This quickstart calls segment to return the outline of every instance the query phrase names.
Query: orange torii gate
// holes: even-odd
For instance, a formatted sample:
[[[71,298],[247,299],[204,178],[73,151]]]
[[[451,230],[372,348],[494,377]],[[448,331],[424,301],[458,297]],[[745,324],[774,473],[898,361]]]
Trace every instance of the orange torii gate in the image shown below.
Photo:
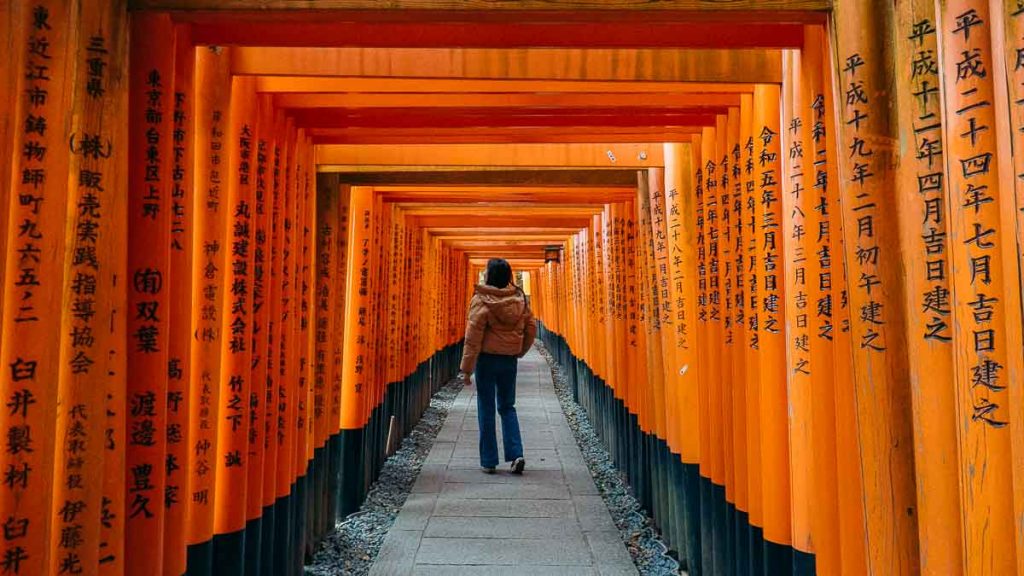
[[[0,269],[0,572],[12,574],[296,574],[335,520],[358,509],[396,435],[408,434],[433,393],[455,373],[471,286],[487,257],[505,255],[526,277],[545,341],[646,510],[692,574],[1009,574],[1024,571],[1024,437],[1022,433],[1022,229],[1020,36],[1024,14],[1015,3],[852,0],[736,2],[715,13],[690,0],[652,7],[597,0],[577,14],[572,3],[526,0],[513,8],[450,0],[397,0],[395,8],[435,9],[429,22],[375,8],[368,0],[329,0],[324,8],[355,9],[343,17],[294,11],[282,0],[230,4],[282,11],[213,13],[199,0],[115,0],[29,0],[0,7],[8,57],[0,66],[0,242],[5,260]],[[515,26],[543,21],[551,44],[539,50]],[[609,32],[588,45],[585,23]],[[551,245],[562,248],[557,262],[543,259]],[[388,45],[378,25],[401,37]]]

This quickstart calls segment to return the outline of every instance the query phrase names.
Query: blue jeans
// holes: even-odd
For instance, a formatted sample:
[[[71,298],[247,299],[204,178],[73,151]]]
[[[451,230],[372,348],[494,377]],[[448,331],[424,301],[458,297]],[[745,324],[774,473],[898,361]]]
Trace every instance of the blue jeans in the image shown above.
[[[495,415],[495,406],[500,415],[502,424],[503,446],[505,461],[509,462],[523,456],[523,450],[519,424],[515,407],[515,391],[518,359],[514,356],[509,356],[480,353],[475,372],[477,391],[477,402],[480,443],[480,465],[485,468],[495,468],[498,462]]]

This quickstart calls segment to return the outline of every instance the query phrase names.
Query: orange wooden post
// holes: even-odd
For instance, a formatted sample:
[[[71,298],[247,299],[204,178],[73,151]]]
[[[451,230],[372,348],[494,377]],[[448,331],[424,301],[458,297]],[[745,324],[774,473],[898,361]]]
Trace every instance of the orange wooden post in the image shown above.
[[[1001,213],[1016,209],[1009,182],[1000,178],[1000,168],[1010,160],[997,146],[998,119],[994,104],[993,58],[990,9],[988,2],[954,1],[938,4],[938,30],[943,50],[941,57],[942,83],[947,121],[944,127],[951,201],[949,228],[955,360],[954,366],[960,457],[960,486],[967,574],[1012,573],[1017,569],[1016,520],[1013,511],[1013,471],[1010,428],[1012,419],[1008,375],[1009,355],[1020,356],[1021,349],[1010,350],[1008,332],[1020,330],[1021,325],[1006,314],[1007,289],[1019,291],[1019,279],[1009,283],[1003,274],[1018,275],[1015,259],[1004,258],[1005,251],[1014,249],[1015,235],[1002,233]]]
[[[785,241],[782,228],[782,174],[780,152],[781,129],[780,120],[781,93],[778,86],[755,85],[753,102],[753,135],[755,151],[754,179],[757,199],[755,211],[756,231],[761,256],[758,260],[760,276],[758,289],[760,370],[760,416],[764,521],[764,565],[766,573],[788,573],[791,569],[791,532],[789,464],[787,418],[786,364],[784,316],[785,281],[783,263]]]
[[[174,52],[174,31],[168,15],[133,14],[131,37],[131,88],[129,110],[129,168],[128,321],[129,349],[127,370],[128,394],[126,473],[127,490],[125,538],[125,567],[128,574],[160,572],[163,568],[164,506],[166,467],[166,440],[170,297],[172,282],[170,275],[170,237],[173,154]]]
[[[247,444],[247,468],[245,558],[246,571],[259,572],[262,568],[261,548],[270,544],[263,541],[265,492],[263,484],[266,478],[265,467],[273,467],[273,462],[267,460],[267,448],[266,437],[273,395],[267,399],[270,382],[270,352],[268,339],[273,311],[271,306],[272,274],[271,256],[273,229],[273,191],[272,152],[275,129],[274,113],[270,95],[259,95],[251,156],[251,179],[254,193],[251,216],[251,224],[253,233],[251,278],[252,300],[252,342]]]
[[[681,481],[683,488],[681,498],[682,536],[685,555],[690,566],[698,566],[700,555],[699,513],[700,419],[707,416],[701,414],[697,389],[699,370],[695,331],[697,302],[696,217],[696,199],[693,193],[693,175],[692,144],[665,144],[663,148],[665,161],[665,191],[667,240],[669,249],[670,295],[673,306],[673,363],[670,372],[678,392],[678,417],[680,458],[683,464]]]
[[[951,272],[947,231],[949,217],[946,166],[943,156],[943,138],[935,2],[907,0],[896,11],[896,61],[902,64],[895,78],[901,140],[909,143],[909,151],[902,159],[898,171],[900,229],[906,285],[908,355],[913,403],[918,525],[921,571],[925,574],[962,575],[964,566],[957,437],[956,388],[954,383],[952,297],[949,280]]]
[[[824,30],[821,26],[806,25],[804,29],[804,46],[801,56],[801,81],[798,95],[803,137],[803,188],[808,197],[809,212],[805,210],[807,232],[809,236],[807,281],[812,295],[808,302],[808,321],[810,325],[810,360],[813,379],[811,392],[812,457],[815,464],[811,476],[815,505],[810,508],[811,529],[815,553],[815,564],[821,572],[840,573],[838,494],[838,483],[836,475],[836,421],[834,372],[835,308],[837,304],[832,292],[837,283],[835,268],[836,258],[831,247],[832,236],[838,233],[834,224],[839,211],[830,203],[828,169],[835,164],[834,150],[828,147],[828,120],[830,108],[825,95],[825,49]]]
[[[336,266],[337,249],[339,189],[337,177],[325,174],[317,178],[316,225],[316,267],[315,318],[314,388],[317,394],[314,406],[314,415],[316,427],[316,449],[321,452],[318,456],[318,467],[328,465],[327,458],[322,449],[327,439],[335,431],[329,429],[332,422],[336,427],[337,417],[331,420],[330,391],[334,367],[333,358],[335,310],[338,278]],[[326,512],[327,503],[321,497],[326,494],[326,475],[318,471],[317,488],[318,501],[315,510]],[[322,519],[317,524],[317,537],[320,532]]]
[[[228,205],[227,131],[230,100],[230,77],[228,52],[199,47],[195,52],[195,70],[194,147],[196,158],[194,166],[194,222],[192,288],[195,297],[192,310],[189,416],[188,487],[188,529],[187,542],[192,551],[192,559],[188,566],[190,573],[209,574],[212,569],[212,550],[220,393],[220,370],[222,354],[222,326],[224,311],[227,221]]]
[[[778,232],[784,246],[780,278],[784,282],[785,298],[782,303],[785,322],[786,372],[788,395],[789,461],[791,485],[790,511],[792,519],[791,533],[793,553],[792,570],[796,575],[813,572],[815,550],[811,519],[813,507],[817,506],[812,475],[814,464],[812,441],[817,432],[813,425],[811,398],[818,376],[811,355],[811,340],[810,303],[819,301],[813,241],[817,234],[810,226],[814,210],[814,198],[805,185],[805,172],[813,170],[813,157],[810,151],[808,132],[810,121],[803,100],[804,85],[802,53],[790,50],[783,53],[783,99],[781,141],[780,149],[782,168],[779,181],[782,223]]]
[[[910,396],[904,326],[903,283],[897,229],[893,166],[895,130],[880,105],[887,102],[889,87],[893,85],[889,43],[877,40],[888,37],[893,5],[874,0],[866,2],[839,2],[835,10],[838,61],[834,80],[843,100],[839,116],[839,179],[845,238],[844,258],[851,287],[849,293],[857,431],[860,445],[860,473],[862,477],[868,574],[908,574],[918,571],[917,519],[907,512],[915,507]]]
[[[169,330],[167,408],[165,514],[164,543],[164,574],[177,576],[186,572],[188,468],[190,379],[193,287],[190,281],[176,282],[170,292],[169,311]],[[172,278],[191,279],[193,255],[194,186],[193,175],[193,133],[195,49],[191,42],[190,29],[185,25],[177,25],[175,29],[173,115],[170,201],[171,219],[170,258],[170,274]]]
[[[733,314],[734,294],[733,216],[732,212],[733,176],[732,152],[738,146],[739,130],[739,110],[731,107],[726,115],[718,115],[717,130],[720,135],[716,146],[719,180],[718,193],[718,266],[721,325],[721,349],[722,385],[721,414],[723,431],[721,452],[723,456],[723,483],[724,489],[722,526],[724,545],[724,558],[722,563],[727,569],[736,556],[734,530],[736,497],[735,492],[735,460],[738,455],[734,450],[735,424],[734,412],[735,390],[734,372],[735,368]]]
[[[0,471],[5,482],[0,486],[0,515],[12,528],[14,534],[0,545],[0,569],[19,574],[46,574],[51,566],[51,530],[56,530],[51,510],[54,503],[50,482],[55,473],[54,462],[58,382],[62,364],[57,343],[61,338],[69,156],[66,141],[71,120],[68,110],[73,96],[72,78],[66,77],[76,40],[69,2],[40,1],[25,5],[11,14],[18,56],[15,61],[21,61],[13,106],[10,180],[2,185],[8,189],[2,217],[7,219],[4,259],[2,333],[0,344],[0,394],[6,405],[0,413],[0,429],[7,443],[0,453]],[[69,522],[83,512],[71,503]],[[85,295],[86,309],[95,302],[92,295]],[[39,54],[41,42],[47,50]]]
[[[240,574],[244,569],[245,533],[249,455],[250,393],[252,386],[253,280],[256,126],[254,79],[237,77],[232,79],[230,106],[225,136],[228,151],[226,208],[230,214],[224,242],[226,252],[224,301],[221,328],[223,336],[221,368],[218,384],[220,388],[216,472],[215,520],[214,567],[215,573]]]
[[[357,508],[359,450],[362,440],[364,398],[367,394],[368,376],[368,335],[371,254],[373,250],[372,242],[374,194],[370,187],[352,187],[349,217],[349,244],[347,277],[352,280],[347,283],[345,301],[345,349],[343,363],[341,430],[343,447],[341,513],[346,516]]]
[[[109,533],[101,532],[102,523],[110,524],[112,511],[106,500],[104,477],[107,449],[123,450],[122,438],[107,437],[107,387],[125,388],[125,350],[123,330],[114,329],[116,315],[124,314],[125,291],[115,280],[125,265],[126,132],[112,119],[127,113],[127,79],[122,72],[127,46],[127,16],[123,6],[86,1],[71,21],[69,68],[77,73],[66,78],[72,98],[71,125],[51,127],[67,131],[76,142],[90,140],[100,145],[90,150],[77,145],[71,149],[69,189],[59,204],[67,207],[67,235],[62,272],[63,300],[59,318],[60,374],[56,413],[45,416],[56,420],[54,479],[39,491],[53,491],[52,509],[24,520],[14,515],[5,518],[5,541],[16,544],[31,525],[41,529],[47,519],[53,525],[50,536],[50,565],[43,573],[99,574],[113,568],[123,559],[112,559],[110,550],[100,549]],[[7,399],[7,416],[23,418],[40,404],[34,392],[17,391]],[[4,556],[1,571],[17,567],[5,562],[17,556]],[[105,72],[99,75],[86,65],[91,60]],[[54,179],[68,183],[67,175],[52,174]],[[50,74],[55,80],[62,71],[56,69]],[[123,486],[123,471],[116,479]]]
[[[1003,31],[993,33],[995,96],[997,116],[1009,115],[1011,129],[998,131],[1000,154],[1007,155],[1008,149],[1021,150],[1024,142],[1024,63],[1020,60],[1024,52],[1024,12],[1016,1],[1003,0],[1004,9],[993,11],[993,29]],[[1024,154],[1011,153],[1012,162],[1001,162],[1001,177],[1006,183],[1008,174],[1013,184],[1014,209],[1001,213],[1004,242],[1016,242],[1017,251],[1004,250],[1005,267],[1010,273],[1006,275],[1006,310],[1012,322],[1024,323],[1019,318],[1024,290],[1012,271],[1017,270],[1017,276],[1024,270],[1024,206],[1024,180],[1018,176],[1024,173]],[[1024,447],[1024,423],[1016,419],[1011,424],[1014,489],[1014,515],[1018,518],[1024,515],[1024,459],[1019,456]],[[1024,372],[1024,355],[1009,353],[1007,359],[1006,374],[1009,381],[1020,381]],[[1024,331],[1010,328],[1007,332],[1007,349],[1011,351],[1024,349]],[[1018,572],[1024,571],[1024,528],[1018,524],[1015,536]],[[1010,410],[1018,414],[1024,406],[1024,390],[1013,386],[1010,390]],[[1015,229],[1015,237],[1009,233]]]
[[[860,440],[857,425],[857,406],[853,370],[853,349],[850,314],[849,267],[846,258],[844,224],[842,208],[842,183],[840,179],[838,161],[826,163],[826,181],[833,184],[826,186],[826,194],[832,214],[832,233],[828,239],[833,259],[832,300],[834,345],[833,350],[834,369],[837,490],[839,494],[855,496],[840,498],[838,510],[839,545],[842,574],[867,574],[867,541],[865,524],[864,483],[860,466]],[[835,159],[839,153],[837,119],[834,111],[823,116],[826,150],[833,151],[828,157]],[[834,79],[824,82],[825,110],[836,110],[833,88]]]
[[[764,524],[761,473],[760,356],[760,338],[759,323],[761,303],[758,297],[761,261],[760,236],[756,209],[760,199],[756,189],[755,153],[752,94],[742,94],[740,105],[740,134],[742,191],[739,224],[742,228],[741,234],[743,259],[742,271],[743,285],[743,348],[745,412],[747,493],[747,566],[739,569],[755,573],[763,573],[763,528]]]

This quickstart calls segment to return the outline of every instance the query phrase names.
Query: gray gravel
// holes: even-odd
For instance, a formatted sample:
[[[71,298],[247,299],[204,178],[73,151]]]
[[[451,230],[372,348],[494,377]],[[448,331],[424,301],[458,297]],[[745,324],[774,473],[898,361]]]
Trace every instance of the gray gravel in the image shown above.
[[[326,537],[313,559],[312,564],[306,566],[306,574],[315,576],[342,575],[360,576],[368,574],[386,536],[412,488],[436,437],[441,428],[456,397],[464,386],[459,380],[452,380],[434,395],[428,408],[410,435],[404,439],[398,451],[385,462],[378,480],[374,483],[360,509],[337,524],[336,529]]]
[[[593,429],[586,411],[573,400],[566,376],[543,345],[538,343],[538,348],[551,367],[554,387],[569,425],[573,432],[596,486],[607,506],[623,540],[640,574],[647,576],[680,575],[679,564],[671,557],[665,554],[668,548],[660,538],[650,519],[637,501],[630,493],[627,481],[614,465],[603,444]]]

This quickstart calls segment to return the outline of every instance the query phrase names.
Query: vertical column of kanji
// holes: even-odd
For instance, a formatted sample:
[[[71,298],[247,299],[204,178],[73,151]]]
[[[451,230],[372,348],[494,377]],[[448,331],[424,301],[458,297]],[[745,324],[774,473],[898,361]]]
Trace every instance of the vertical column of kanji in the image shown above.
[[[754,103],[752,94],[742,94],[740,107],[742,172],[743,188],[742,213],[745,291],[744,361],[746,368],[745,375],[749,505],[748,520],[750,528],[747,535],[749,552],[748,571],[754,574],[763,573],[763,538],[764,516],[762,474],[762,456],[760,364],[761,360],[760,341],[760,272],[763,261],[757,215],[759,197],[755,180],[758,176],[755,167],[755,148]]]
[[[252,385],[251,378],[253,318],[253,238],[255,190],[255,148],[256,120],[254,80],[246,77],[234,77],[231,82],[230,106],[225,137],[228,151],[228,193],[225,207],[230,215],[224,241],[229,253],[225,267],[224,314],[221,320],[222,340],[222,360],[218,384],[220,388],[215,510],[214,568],[215,573],[238,574],[244,572],[245,520],[247,500],[249,409],[249,396]]]
[[[270,213],[267,227],[266,274],[264,306],[267,310],[265,339],[262,343],[266,367],[266,384],[264,392],[264,428],[262,437],[264,454],[262,485],[261,555],[260,562],[260,574],[271,574],[275,569],[277,506],[277,477],[279,465],[279,441],[284,432],[281,426],[278,397],[280,384],[279,367],[280,343],[282,336],[282,269],[284,196],[281,187],[281,159],[286,137],[282,114],[272,109],[263,109],[260,117],[261,135],[263,122],[267,122],[272,131],[267,135],[266,156],[266,172],[267,202],[265,209]]]
[[[220,369],[222,358],[222,324],[224,316],[224,278],[227,230],[227,189],[228,169],[225,138],[230,100],[229,56],[226,50],[202,48],[195,51],[195,69],[194,148],[196,152],[194,167],[194,221],[192,286],[193,290],[189,412],[188,487],[188,543],[190,547],[188,570],[194,574],[209,574],[212,569],[212,547],[220,392]]]
[[[733,310],[733,217],[731,209],[732,183],[732,151],[739,137],[739,124],[738,109],[729,108],[728,115],[718,115],[718,133],[720,134],[716,148],[719,168],[718,207],[718,248],[719,252],[718,265],[721,321],[722,330],[721,337],[722,396],[721,400],[722,438],[721,451],[723,455],[722,483],[724,487],[723,498],[720,504],[725,557],[721,556],[723,568],[727,571],[735,556],[735,544],[733,536],[733,525],[735,518],[735,484],[734,419],[733,415],[735,384],[733,380],[734,351]]]
[[[648,184],[650,267],[651,294],[656,303],[654,314],[658,329],[657,356],[659,360],[662,377],[661,411],[664,415],[665,423],[661,438],[672,451],[678,451],[677,420],[677,398],[673,375],[672,339],[674,332],[672,313],[672,303],[669,297],[668,248],[666,230],[665,191],[665,174],[663,168],[653,168],[647,170]],[[667,494],[668,488],[667,484],[663,484],[662,489]]]
[[[814,547],[816,568],[822,572],[837,573],[841,571],[839,559],[838,498],[836,470],[836,438],[835,421],[833,289],[835,285],[830,241],[833,233],[832,218],[834,207],[830,205],[828,190],[829,151],[827,147],[826,104],[824,93],[824,29],[820,26],[804,26],[804,46],[800,56],[801,64],[800,90],[795,96],[802,121],[803,183],[807,267],[806,276],[810,363],[812,375],[810,395],[811,455],[815,463],[810,474],[815,503],[810,509],[810,526]]]
[[[761,438],[764,521],[764,568],[767,573],[783,574],[791,572],[791,524],[787,405],[786,350],[783,303],[785,294],[783,262],[782,197],[781,190],[782,176],[780,152],[780,117],[781,95],[779,85],[755,85],[753,102],[753,128],[755,152],[754,178],[757,201],[755,224],[761,256],[758,261],[761,274],[758,293],[759,319]]]
[[[724,490],[719,493],[724,478],[723,425],[721,406],[722,390],[721,370],[722,342],[721,317],[721,296],[719,278],[719,237],[718,222],[720,198],[718,192],[720,181],[718,166],[720,160],[718,138],[726,136],[719,133],[716,127],[704,127],[701,139],[701,152],[703,171],[702,183],[703,227],[705,254],[706,311],[707,315],[705,355],[701,360],[706,370],[704,382],[705,396],[705,412],[709,415],[707,419],[707,451],[701,451],[708,456],[704,469],[706,480],[702,494],[702,522],[706,540],[702,541],[705,553],[704,568],[708,570],[725,569],[720,565],[725,545],[719,513],[724,502]]]
[[[993,29],[1002,29],[993,35],[995,74],[994,80],[998,89],[1005,84],[1007,90],[997,89],[994,95],[998,114],[1010,114],[1010,131],[1002,130],[998,132],[1001,153],[1012,148],[1012,162],[1004,162],[1000,177],[1006,181],[1007,172],[1012,176],[1014,201],[1014,210],[1007,210],[1000,214],[1006,242],[1011,242],[1015,249],[1003,251],[1006,267],[1011,273],[1006,275],[1006,309],[1017,325],[1007,330],[1007,350],[1024,350],[1024,320],[1020,316],[1024,311],[1024,289],[1019,278],[1024,270],[1024,153],[1018,152],[1024,149],[1024,0],[1003,0],[1003,10],[994,11]],[[1015,455],[1013,462],[1015,517],[1024,517],[1024,458]],[[1024,379],[1024,354],[1008,354],[1007,379],[1014,382]],[[1024,447],[1024,422],[1012,421],[1010,427],[1014,454],[1018,454]],[[1018,526],[1015,537],[1017,556],[1018,572],[1024,571],[1024,528]],[[1018,414],[1024,404],[1024,387],[1010,387],[1010,409]]]
[[[0,546],[0,570],[13,574],[46,574],[51,564],[50,534],[55,528],[50,512],[54,496],[50,483],[55,474],[54,462],[58,380],[62,365],[55,343],[62,339],[61,306],[63,295],[69,152],[64,144],[70,129],[67,111],[72,97],[71,80],[64,75],[71,69],[70,53],[76,37],[68,24],[73,2],[39,1],[24,5],[11,14],[16,31],[19,68],[11,136],[11,171],[3,218],[7,219],[2,326],[0,345],[0,394],[6,407],[0,411],[0,427],[4,440],[0,453],[0,516],[3,520],[3,540]],[[83,510],[73,502],[68,508],[69,520],[73,522]],[[85,294],[84,313],[93,309],[95,296]]]
[[[270,323],[272,316],[272,265],[271,261],[274,199],[272,166],[273,142],[275,134],[274,111],[270,95],[261,94],[258,98],[251,170],[254,187],[254,203],[252,209],[253,243],[252,248],[252,324],[251,385],[248,404],[249,414],[247,478],[246,535],[245,561],[247,573],[259,573],[262,569],[262,558],[265,493],[263,484],[265,477],[268,420],[271,401],[267,400],[270,381],[271,350],[269,346]]]
[[[296,335],[295,363],[298,370],[298,395],[296,428],[297,444],[294,466],[298,486],[297,513],[295,532],[296,539],[291,550],[293,555],[292,566],[299,567],[307,538],[306,522],[310,513],[308,472],[311,446],[312,416],[312,377],[310,361],[310,347],[313,334],[310,328],[310,314],[312,306],[310,299],[313,295],[311,284],[312,261],[311,260],[313,247],[309,245],[313,237],[311,226],[313,204],[308,186],[306,160],[308,152],[304,129],[298,129],[295,162],[295,189],[299,199],[296,221],[298,247],[297,272],[299,297],[297,302],[298,328]]]
[[[614,231],[614,220],[615,210],[614,205],[606,204],[601,215],[602,251],[601,255],[603,274],[603,308],[601,312],[603,319],[603,345],[608,354],[606,382],[606,387],[613,392],[619,380],[618,375],[622,365],[621,359],[615,344],[615,279],[614,258],[613,254],[615,242]],[[534,288],[536,276],[530,276],[530,289]],[[609,405],[609,415],[612,413]]]
[[[280,197],[281,212],[279,221],[280,269],[281,291],[277,306],[279,311],[278,322],[276,360],[277,366],[276,397],[277,449],[275,486],[276,494],[273,564],[274,573],[285,574],[290,570],[289,552],[294,511],[292,494],[294,477],[294,468],[296,400],[296,373],[291,354],[295,340],[296,316],[294,312],[294,302],[297,296],[295,267],[296,253],[295,230],[295,207],[297,199],[291,184],[296,137],[296,132],[291,120],[285,120],[282,112],[275,121],[280,139],[277,147],[278,155],[275,159],[275,187]]]
[[[7,57],[0,61],[0,179],[5,185],[0,187],[0,206],[8,208],[11,197],[11,187],[5,184],[10,181],[13,162],[14,158],[16,127],[20,120],[17,116],[18,95],[23,69],[23,64],[26,28],[24,12],[27,8],[27,3],[6,2],[0,8],[0,48]],[[6,213],[0,219],[0,254],[7,254],[9,217]],[[7,285],[5,281],[6,265],[0,265],[0,299]],[[4,307],[0,304],[0,322],[4,321]]]
[[[646,366],[646,358],[640,354],[640,331],[636,274],[636,255],[635,251],[636,217],[634,202],[627,202],[624,208],[623,227],[624,290],[626,323],[626,352],[632,377],[624,380],[621,395],[630,414],[637,415],[636,390],[641,382],[645,382]],[[567,262],[560,267],[558,279],[561,290],[564,294],[567,315],[564,322],[563,337],[571,332],[572,318],[577,308],[574,302],[570,275],[572,262],[572,245],[567,245],[565,252]],[[636,425],[635,419],[631,424]]]
[[[300,131],[301,154],[299,158],[300,179],[299,184],[303,200],[302,219],[302,244],[303,248],[302,269],[302,301],[300,307],[301,347],[299,360],[305,385],[304,428],[305,448],[303,457],[299,462],[299,473],[305,476],[306,492],[304,524],[302,544],[297,549],[296,566],[301,568],[304,553],[312,554],[311,546],[312,540],[310,521],[313,517],[313,479],[309,472],[315,446],[315,422],[314,415],[315,393],[313,382],[314,327],[315,293],[315,187],[314,174],[311,168],[312,149],[304,131]]]
[[[698,369],[697,346],[691,331],[695,321],[697,301],[696,225],[696,199],[693,193],[693,176],[692,145],[684,143],[664,144],[666,221],[670,296],[673,305],[672,372],[678,394],[680,457],[683,464],[681,504],[682,522],[682,552],[687,559],[687,563],[695,572],[699,563],[699,505],[700,419],[707,416],[700,413],[697,387]]]
[[[711,508],[710,493],[710,473],[711,453],[710,432],[712,415],[709,411],[709,352],[710,341],[709,336],[707,240],[705,229],[705,190],[704,177],[705,147],[703,134],[692,136],[691,155],[694,175],[692,192],[695,208],[695,255],[697,286],[697,320],[696,325],[701,336],[696,339],[697,361],[697,392],[700,417],[698,421],[699,433],[699,519],[695,526],[700,547],[698,554],[701,571],[712,570]]]
[[[895,77],[901,139],[911,143],[913,152],[902,155],[898,171],[900,231],[906,282],[909,375],[914,404],[914,431],[921,570],[929,574],[961,574],[964,567],[957,441],[956,394],[953,369],[953,343],[952,300],[949,284],[948,214],[943,143],[943,131],[934,2],[908,0],[900,3],[896,10],[895,61],[901,64]]]
[[[822,119],[825,131],[826,166],[825,183],[826,198],[832,214],[832,232],[829,237],[829,247],[833,265],[831,298],[833,319],[834,404],[835,413],[837,492],[844,496],[839,500],[838,519],[840,561],[843,574],[867,574],[867,541],[864,522],[864,482],[860,467],[860,441],[857,426],[857,406],[853,372],[853,346],[850,316],[849,271],[845,248],[845,229],[842,208],[842,183],[839,173],[839,148],[838,139],[841,114],[834,95],[836,79],[830,59],[823,66],[824,83],[824,112]],[[834,42],[827,35],[824,53],[832,55]]]
[[[346,294],[345,345],[343,364],[341,425],[343,450],[341,514],[347,514],[358,508],[357,488],[360,452],[362,440],[362,414],[367,381],[367,355],[370,257],[373,226],[373,189],[366,187],[351,187],[351,193],[349,225],[348,261]]]
[[[811,336],[808,308],[809,302],[818,300],[810,278],[814,277],[812,235],[808,214],[813,213],[813,197],[805,187],[804,172],[811,169],[807,143],[808,120],[802,101],[802,53],[796,50],[785,50],[783,54],[783,95],[781,145],[782,172],[779,185],[781,189],[782,219],[779,236],[783,240],[784,252],[780,268],[786,296],[781,314],[785,321],[786,373],[789,401],[788,424],[791,490],[790,511],[792,522],[791,534],[793,547],[792,569],[794,574],[813,573],[814,543],[810,519],[813,508],[819,504],[814,498],[812,472],[813,465],[812,438],[818,431],[813,429],[811,406],[812,383]]]
[[[1003,274],[1018,274],[1003,257],[1005,250],[1015,250],[1013,234],[1003,234],[1000,213],[1016,209],[1009,183],[999,179],[1001,163],[1012,161],[997,149],[997,117],[994,103],[993,54],[990,35],[992,27],[988,2],[952,1],[938,4],[938,30],[941,38],[942,86],[947,120],[944,127],[950,192],[950,258],[952,265],[955,365],[960,458],[966,573],[1012,573],[1016,568],[1016,541],[1014,534],[1012,471],[1010,385],[1006,369],[1010,354],[1020,355],[1020,349],[1009,351],[1007,333],[1021,328],[1008,320],[1006,294],[1008,283]],[[984,476],[973,472],[984,468]]]
[[[110,68],[111,60],[119,61],[127,56],[127,14],[125,4],[88,1],[79,6],[69,27],[79,32],[68,37],[73,60],[66,61],[75,78],[67,78],[72,98],[70,134],[70,177],[52,177],[69,184],[66,199],[59,203],[67,206],[65,261],[61,271],[64,307],[59,310],[60,333],[59,380],[56,415],[56,449],[53,484],[53,503],[48,513],[24,518],[12,515],[4,519],[4,539],[9,542],[37,523],[43,526],[47,515],[52,523],[49,566],[42,573],[97,574],[100,570],[101,523],[110,509],[103,504],[103,484],[108,380],[124,387],[125,349],[111,328],[116,314],[123,313],[125,294],[117,280],[125,264],[125,222],[112,219],[125,216],[123,200],[126,184],[126,137],[114,119],[127,113],[127,79],[122,68]],[[31,390],[16,392],[7,401],[7,416],[24,417],[40,403]],[[57,69],[47,74],[56,77],[64,71]]]
[[[338,226],[339,183],[336,175],[323,173],[317,176],[316,225],[316,295],[315,320],[314,387],[316,394],[314,409],[315,429],[318,470],[327,464],[327,456],[322,450],[329,435],[333,433],[328,424],[337,421],[330,418],[330,384],[333,379],[333,350],[335,335],[335,315],[337,275],[336,270],[336,257]],[[326,486],[320,485],[317,489],[317,509],[326,511]],[[318,481],[327,477],[319,472]],[[321,521],[316,527],[319,535]]]
[[[892,4],[875,0],[837,2],[835,9],[838,60],[835,80],[844,102],[840,114],[841,127],[838,142],[844,152],[840,154],[838,186],[840,190],[845,239],[844,257],[850,278],[850,315],[857,431],[860,445],[859,466],[862,478],[869,574],[905,574],[917,571],[916,516],[905,512],[915,507],[910,395],[904,325],[903,282],[897,230],[897,205],[892,191],[894,180],[895,129],[888,112],[889,90],[893,85],[891,56]]]
[[[129,349],[127,371],[128,395],[126,473],[127,491],[125,539],[126,573],[155,573],[162,570],[165,508],[167,398],[171,278],[169,273],[170,259],[171,187],[173,170],[174,30],[168,15],[134,14],[132,18],[130,58],[131,82],[129,106],[129,160],[128,321]]]
[[[188,488],[189,416],[193,285],[188,281],[176,282],[170,292],[169,311],[169,326],[166,453],[165,471],[167,476],[165,490],[164,573],[170,575],[184,574],[187,565],[186,538],[187,502],[183,497]],[[193,125],[194,104],[193,79],[195,60],[195,50],[188,25],[177,25],[175,29],[173,115],[170,206],[171,210],[170,273],[172,278],[190,279],[193,269],[194,182]]]

